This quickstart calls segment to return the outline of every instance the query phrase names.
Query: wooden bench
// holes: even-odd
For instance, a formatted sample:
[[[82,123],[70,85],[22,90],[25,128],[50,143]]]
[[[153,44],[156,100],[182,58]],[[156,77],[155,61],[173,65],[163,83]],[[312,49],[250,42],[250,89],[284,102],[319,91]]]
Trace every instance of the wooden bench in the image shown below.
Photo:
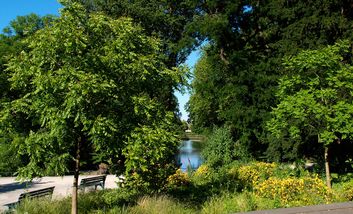
[[[101,175],[103,176],[98,176],[86,178],[81,179],[80,185],[80,189],[84,192],[86,187],[93,186],[95,187],[95,191],[99,185],[103,190],[105,186],[106,175]]]
[[[12,209],[14,208],[24,200],[27,199],[32,199],[42,197],[46,197],[49,199],[51,199],[55,186],[51,186],[53,187],[50,187],[42,189],[32,191],[21,193],[19,197],[17,202],[6,204],[4,205],[6,206],[10,209]]]

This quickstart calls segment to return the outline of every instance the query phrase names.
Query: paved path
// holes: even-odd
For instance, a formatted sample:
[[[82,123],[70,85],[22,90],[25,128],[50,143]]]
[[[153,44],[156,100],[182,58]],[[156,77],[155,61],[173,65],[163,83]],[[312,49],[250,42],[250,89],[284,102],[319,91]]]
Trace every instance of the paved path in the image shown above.
[[[72,190],[71,188],[73,180],[73,176],[64,176],[62,177],[43,177],[32,182],[25,182],[21,183],[15,180],[15,177],[0,177],[0,212],[6,208],[2,205],[9,203],[17,201],[20,194],[26,191],[30,191],[38,189],[41,189],[46,187],[55,186],[53,194],[53,199],[67,196],[71,194]],[[117,180],[115,175],[108,175],[105,184],[105,188],[117,188],[117,184],[114,182]],[[90,175],[86,176],[79,176],[79,182],[83,178],[91,177],[95,175]]]
[[[353,202],[346,202],[342,203],[337,203],[325,205],[319,205],[303,207],[285,208],[276,209],[270,210],[256,211],[250,212],[246,212],[246,214],[353,214]]]

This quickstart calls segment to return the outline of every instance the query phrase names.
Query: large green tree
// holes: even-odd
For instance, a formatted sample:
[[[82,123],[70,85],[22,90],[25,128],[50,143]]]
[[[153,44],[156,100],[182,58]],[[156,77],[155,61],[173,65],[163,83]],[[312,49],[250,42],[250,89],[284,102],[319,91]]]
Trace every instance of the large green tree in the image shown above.
[[[333,147],[340,143],[342,140],[353,137],[353,126],[351,122],[353,119],[353,76],[352,53],[351,46],[346,42],[340,42],[333,46],[317,50],[304,51],[296,56],[286,60],[285,64],[284,77],[280,78],[277,96],[280,103],[272,111],[273,118],[267,124],[269,131],[278,138],[283,138],[289,141],[302,140],[308,136],[317,136],[317,140],[324,148],[325,167],[326,171],[327,185],[331,188],[329,161],[329,148]]]
[[[196,38],[197,31],[191,30],[193,27],[188,25],[193,19],[194,15],[200,12],[199,7],[200,1],[192,0],[179,0],[175,1],[167,0],[85,0],[72,0],[72,1],[81,3],[90,11],[98,11],[103,12],[107,15],[114,18],[125,17],[130,17],[144,28],[147,35],[152,36],[156,36],[161,39],[161,53],[164,57],[163,61],[170,68],[177,66],[183,63],[191,51],[201,40]],[[175,111],[176,118],[175,122],[180,123],[177,118],[179,112],[177,106],[177,100],[174,94],[173,87],[173,81],[163,89],[168,96],[164,101],[169,110]]]
[[[44,28],[25,40],[28,48],[10,60],[7,69],[12,90],[20,91],[18,98],[3,103],[0,115],[0,133],[3,141],[9,143],[18,150],[18,154],[27,157],[29,163],[18,170],[19,177],[30,178],[51,174],[61,175],[68,172],[70,168],[74,168],[72,213],[77,213],[77,184],[79,175],[81,150],[87,147],[93,147],[97,158],[120,168],[125,167],[128,174],[138,172],[136,168],[140,163],[144,170],[151,166],[157,172],[164,171],[171,172],[175,167],[171,154],[176,150],[178,142],[170,127],[170,112],[164,104],[167,95],[164,90],[171,84],[176,86],[182,78],[182,72],[177,69],[168,69],[160,52],[160,41],[153,37],[146,36],[143,29],[127,18],[113,19],[100,13],[89,13],[79,4],[63,1],[65,6],[59,18],[49,26]],[[145,153],[136,152],[135,140],[144,148]],[[29,123],[29,129],[23,126]],[[147,163],[140,161],[151,160]],[[163,179],[169,174],[165,173]]]
[[[203,12],[195,16],[194,21],[189,24],[208,40],[209,45],[200,62],[200,66],[196,67],[193,94],[189,105],[194,127],[201,129],[210,128],[215,124],[220,125],[227,124],[232,130],[234,139],[239,140],[255,158],[262,156],[266,150],[268,140],[266,134],[265,123],[270,117],[269,113],[277,101],[274,95],[278,79],[281,75],[282,61],[283,56],[293,55],[304,49],[312,49],[332,44],[339,38],[352,38],[352,4],[348,1],[307,1],[301,0],[289,1],[285,0],[263,1],[205,1],[200,8]],[[268,150],[268,158],[274,158],[275,152]],[[201,103],[206,103],[204,112],[201,107]],[[205,86],[211,86],[214,88],[205,90]]]

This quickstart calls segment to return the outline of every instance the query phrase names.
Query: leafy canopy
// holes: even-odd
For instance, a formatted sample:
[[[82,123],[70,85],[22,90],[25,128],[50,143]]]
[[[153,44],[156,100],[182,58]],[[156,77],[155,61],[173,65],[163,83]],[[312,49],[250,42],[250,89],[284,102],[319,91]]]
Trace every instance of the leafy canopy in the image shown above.
[[[70,168],[70,164],[75,156],[74,152],[78,141],[84,147],[92,146],[99,160],[117,165],[118,160],[125,161],[121,152],[131,137],[144,131],[143,127],[152,124],[157,124],[158,120],[168,120],[170,114],[162,103],[165,98],[164,87],[172,82],[176,85],[181,78],[182,73],[176,69],[167,69],[160,56],[160,45],[158,39],[146,36],[142,28],[132,23],[130,19],[126,18],[113,19],[99,13],[88,13],[80,4],[64,2],[66,7],[62,10],[60,18],[47,27],[39,31],[24,41],[28,46],[28,50],[23,51],[9,62],[8,71],[12,90],[17,90],[21,92],[19,97],[11,101],[2,103],[2,110],[0,114],[0,133],[4,142],[10,143],[18,150],[18,154],[28,158],[28,164],[19,169],[19,175],[28,178],[50,174],[65,174]],[[160,141],[174,148],[174,139]],[[128,154],[129,158],[135,154]],[[163,132],[173,131],[167,129]]]
[[[285,70],[284,75],[280,80],[277,95],[279,102],[278,106],[273,109],[272,114],[273,118],[267,123],[268,130],[278,138],[300,139],[307,135],[311,135],[318,136],[319,142],[326,146],[332,144],[337,140],[351,138],[353,134],[353,124],[350,122],[353,118],[353,69],[350,45],[348,42],[338,42],[335,45],[316,50],[303,51],[296,56],[285,60]]]

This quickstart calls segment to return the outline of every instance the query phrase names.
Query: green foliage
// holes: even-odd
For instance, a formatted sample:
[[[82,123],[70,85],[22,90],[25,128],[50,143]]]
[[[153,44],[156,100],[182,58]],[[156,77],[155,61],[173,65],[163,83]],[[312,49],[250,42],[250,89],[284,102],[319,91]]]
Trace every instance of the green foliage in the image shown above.
[[[349,179],[351,180],[345,181],[337,182],[335,186],[334,187],[335,192],[337,193],[337,197],[343,201],[353,201],[353,179]]]
[[[197,12],[197,2],[188,0],[184,1],[146,0],[131,1],[127,0],[118,0],[109,2],[102,0],[75,0],[76,2],[80,2],[87,8],[92,11],[101,11],[114,18],[127,17],[133,18],[135,22],[139,23],[145,30],[148,35],[157,35],[162,41],[162,52],[166,57],[166,64],[169,66],[175,66],[180,63],[183,63],[188,55],[196,40],[187,31],[186,25],[191,22],[194,16]]]
[[[198,14],[190,25],[198,38],[207,37],[208,45],[195,70],[195,78],[192,83],[193,91],[189,105],[189,109],[194,129],[210,129],[214,125],[221,126],[225,124],[231,128],[233,139],[238,141],[256,158],[262,158],[266,149],[268,157],[281,156],[287,156],[286,160],[302,157],[304,152],[299,149],[295,151],[285,150],[281,151],[281,147],[292,148],[294,143],[288,143],[283,139],[277,143],[284,146],[273,147],[269,151],[266,144],[273,141],[267,138],[266,122],[270,119],[270,112],[277,103],[275,95],[277,82],[281,75],[283,57],[293,55],[304,49],[316,49],[328,45],[334,44],[337,40],[345,38],[352,39],[352,22],[351,5],[347,2],[326,0],[302,1],[273,0],[275,1],[207,1],[198,8],[202,13]],[[300,145],[293,147],[297,149]]]
[[[216,170],[209,166],[204,164],[199,167],[196,171],[187,173],[177,170],[174,175],[169,176],[168,181],[166,188],[167,193],[173,197],[185,203],[190,204],[194,206],[201,206],[205,202],[212,196],[216,196],[222,194],[222,192],[235,192],[241,190],[242,186],[240,181],[237,176],[234,176],[234,174],[230,173],[230,169],[228,166]]]
[[[184,214],[193,213],[195,212],[191,209],[186,207],[182,204],[166,196],[160,196],[156,197],[144,197],[140,198],[137,204],[137,206],[131,207],[129,210],[130,213],[143,214]]]
[[[280,102],[277,107],[273,109],[272,114],[273,118],[267,124],[268,129],[272,134],[278,138],[286,138],[294,141],[299,140],[303,140],[303,136],[318,136],[318,142],[325,146],[334,145],[335,141],[340,141],[352,137],[353,131],[353,126],[345,121],[353,120],[353,108],[352,99],[353,89],[352,84],[353,76],[352,67],[349,56],[350,50],[350,45],[346,42],[340,42],[333,46],[313,51],[304,51],[296,56],[286,60],[285,64],[286,68],[284,77],[280,79],[277,95]]]
[[[16,213],[23,214],[28,213],[39,214],[43,213],[52,214],[65,214],[70,213],[71,207],[71,203],[70,198],[66,198],[64,199],[52,201],[47,199],[43,199],[37,200],[36,199],[32,200],[26,200],[22,203],[16,208]]]
[[[105,190],[103,191],[96,191],[79,195],[78,205],[78,209],[79,213],[95,213],[96,210],[107,209],[114,207],[112,206],[120,205],[120,206],[129,204],[131,202],[135,203],[137,199],[137,195],[135,198],[133,193],[122,190],[116,191],[118,190]],[[35,214],[46,213],[50,214],[54,213],[61,214],[65,214],[70,213],[71,209],[71,197],[67,197],[60,199],[53,200],[39,199],[27,200],[20,204],[16,209],[16,213],[31,213]]]
[[[138,189],[141,191],[157,191],[164,186],[167,179],[176,169],[176,163],[175,156],[179,143],[176,133],[174,133],[170,130],[168,130],[168,126],[171,126],[171,122],[172,115],[168,115],[171,116],[164,121],[161,119],[158,124],[148,125],[136,128],[126,142],[126,146],[122,152],[126,159],[125,163],[126,165],[126,180],[129,187]]]
[[[169,176],[167,185],[168,195],[161,194],[153,195],[146,195],[134,189],[122,188],[112,190],[96,191],[80,195],[79,200],[79,212],[86,213],[223,213],[240,212],[298,206],[309,205],[342,201],[347,201],[351,195],[352,185],[351,180],[334,185],[334,191],[328,190],[323,181],[317,175],[306,172],[299,169],[292,169],[287,165],[281,165],[258,162],[250,163],[246,165],[236,162],[217,171],[211,168],[206,165],[202,165],[198,170],[190,174],[184,173],[179,170],[173,175]],[[44,200],[35,200],[26,202],[16,210],[20,213],[39,213],[44,211],[46,213],[68,213],[70,209],[70,198],[66,198],[61,200],[55,200],[51,202]],[[248,178],[250,181],[255,180],[253,190],[247,190],[234,187],[240,184],[243,175],[249,174],[251,168],[254,176]]]
[[[229,130],[227,127],[223,127],[219,128],[215,127],[211,135],[207,137],[206,141],[201,154],[205,161],[208,165],[214,168],[220,168],[228,164],[237,159],[243,158],[246,154],[242,153],[243,151],[238,142],[234,142],[231,135]]]
[[[15,20],[11,21],[9,26],[4,29],[3,32],[8,36],[13,36],[17,38],[24,38],[35,33],[37,31],[46,27],[47,26],[51,25],[56,18],[56,17],[52,15],[48,15],[41,17],[33,13],[30,14],[25,16],[17,16]]]
[[[160,150],[151,160],[155,166],[159,164],[166,165],[166,160],[162,153],[168,155],[176,150],[175,139],[169,127],[171,113],[164,104],[167,95],[164,91],[171,85],[177,85],[184,74],[183,70],[166,68],[160,53],[160,44],[158,39],[146,36],[142,27],[133,24],[129,18],[112,19],[100,13],[89,13],[80,5],[66,2],[66,6],[61,12],[60,18],[51,25],[39,31],[24,41],[29,48],[9,61],[7,70],[10,77],[11,89],[21,92],[17,98],[4,103],[0,116],[0,135],[6,137],[6,142],[18,149],[18,154],[28,158],[28,164],[19,169],[19,175],[28,178],[50,174],[63,174],[69,171],[78,145],[81,149],[92,148],[97,156],[97,160],[106,162],[121,171],[125,170],[124,165],[125,156],[129,157],[128,170],[130,173],[133,166],[129,163],[138,164],[133,153],[132,140],[139,140],[142,147],[145,140],[152,149],[155,138]],[[11,136],[23,136],[23,140],[19,143]],[[157,139],[162,136],[169,136],[164,138]],[[147,132],[151,135],[144,136]]]
[[[326,203],[332,202],[333,198],[333,194],[327,187],[321,178],[315,177],[287,178],[283,179],[279,178],[272,177],[260,183],[255,186],[255,194],[263,198],[278,200],[283,207],[294,206],[301,206]]]
[[[50,15],[41,17],[35,14],[31,14],[26,16],[18,16],[15,20],[11,21],[10,25],[3,30],[5,34],[0,34],[0,110],[3,109],[3,103],[16,98],[21,95],[21,90],[10,90],[9,73],[5,71],[8,66],[7,64],[12,57],[19,54],[22,51],[28,48],[26,44],[21,41],[32,35],[37,31],[51,24],[56,19]],[[20,134],[15,134],[6,137],[2,136],[0,142],[0,175],[13,175],[19,167],[21,167],[28,162],[27,158],[24,156],[17,156],[17,149],[19,148],[14,147],[9,143],[8,138],[14,139],[12,141],[23,142],[24,137]],[[17,119],[17,124],[13,124],[16,128],[23,129],[27,129],[28,122],[23,120],[19,122]],[[18,118],[23,115],[18,114],[13,117]]]
[[[0,144],[0,177],[3,176],[13,176],[19,167],[23,166],[23,164],[21,158],[17,156],[17,150],[9,145],[10,144],[2,143],[4,144]]]
[[[133,189],[132,190],[127,188],[120,188],[118,189],[117,189],[106,191],[103,193],[102,198],[103,202],[101,202],[107,206],[107,207],[124,206],[135,204],[138,199],[142,194],[137,191]]]
[[[244,192],[239,194],[235,193],[225,193],[221,196],[213,197],[202,206],[201,211],[202,214],[219,214],[224,213],[245,212],[257,210],[263,210],[268,209],[277,208],[276,201],[268,199],[259,198],[251,192]]]
[[[217,98],[223,98],[220,93],[219,95],[217,89],[222,84],[220,81],[222,77],[220,74],[224,67],[218,59],[216,60],[211,56],[207,52],[207,46],[202,53],[201,57],[197,63],[194,70],[194,79],[192,83],[192,91],[190,99],[188,105],[188,111],[190,112],[190,116],[192,120],[192,124],[193,132],[200,133],[204,132],[203,129],[212,127],[212,125],[217,125],[223,123],[218,116],[218,112],[217,111],[220,100]]]

